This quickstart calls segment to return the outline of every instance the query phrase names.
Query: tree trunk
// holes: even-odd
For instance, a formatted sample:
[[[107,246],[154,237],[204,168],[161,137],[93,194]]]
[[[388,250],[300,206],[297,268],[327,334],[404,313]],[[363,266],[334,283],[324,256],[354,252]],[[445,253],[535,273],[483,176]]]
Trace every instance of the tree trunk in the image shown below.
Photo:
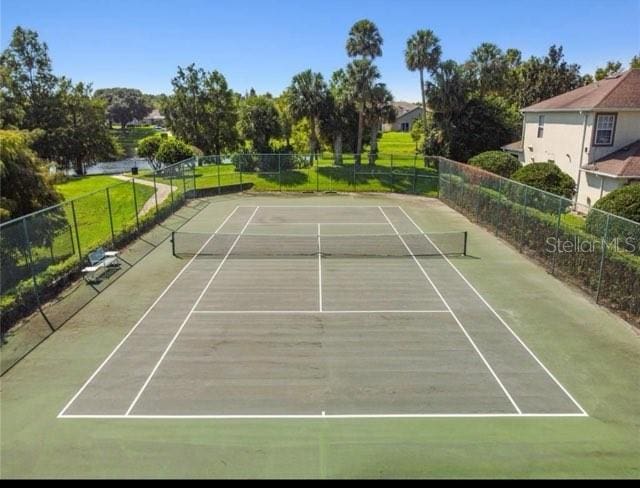
[[[422,114],[423,130],[423,142],[426,138],[427,124],[426,99],[425,95],[424,74],[424,70],[420,68],[420,82],[421,88],[422,106],[423,110]],[[423,154],[423,156],[425,167],[427,166],[427,160],[426,155]],[[416,144],[416,152],[418,152],[418,141]]]
[[[374,166],[377,158],[377,139],[378,131],[377,122],[373,122],[372,126],[370,129],[370,144],[369,161],[369,165]]]
[[[83,163],[79,161],[76,161],[72,164],[74,164],[74,169],[76,173],[77,176],[84,176],[85,172]]]
[[[342,146],[343,144],[342,133],[337,133],[334,139],[334,164],[339,165],[343,165],[342,154]]]
[[[357,142],[355,159],[355,163],[356,167],[360,166],[361,160],[362,145],[363,141],[364,119],[364,107],[362,107],[358,114],[358,127]]]

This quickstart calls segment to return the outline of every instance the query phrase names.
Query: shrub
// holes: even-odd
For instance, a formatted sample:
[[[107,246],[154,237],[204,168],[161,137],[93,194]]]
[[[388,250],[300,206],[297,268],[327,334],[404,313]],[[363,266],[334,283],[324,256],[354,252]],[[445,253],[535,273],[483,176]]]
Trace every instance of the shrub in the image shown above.
[[[640,184],[633,184],[619,188],[597,201],[589,213],[586,220],[586,229],[593,234],[602,237],[606,234],[610,240],[619,239],[623,248],[640,255]],[[639,223],[635,224],[626,220],[608,217],[604,211]],[[609,222],[607,227],[607,218]]]
[[[475,156],[468,160],[468,164],[481,168],[485,170],[504,177],[509,178],[518,170],[522,167],[521,163],[512,155],[501,151],[486,151]]]
[[[163,164],[168,165],[174,164],[194,156],[194,153],[192,148],[180,140],[173,138],[168,138],[163,140],[158,149],[156,155],[156,159]]]
[[[570,199],[575,195],[575,182],[569,175],[560,170],[558,166],[553,163],[532,163],[526,165],[518,170],[512,175],[512,179],[522,183],[545,191],[557,195]]]

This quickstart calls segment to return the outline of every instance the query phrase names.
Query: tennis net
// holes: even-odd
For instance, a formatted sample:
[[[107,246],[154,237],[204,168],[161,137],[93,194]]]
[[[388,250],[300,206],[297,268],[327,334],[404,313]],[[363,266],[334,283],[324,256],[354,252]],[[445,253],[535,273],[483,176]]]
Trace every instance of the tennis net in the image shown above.
[[[264,234],[214,234],[183,232],[172,232],[172,254],[177,257],[228,258],[264,258],[317,256],[330,257],[395,257],[457,255],[467,255],[467,232],[458,232],[364,235],[330,235]]]

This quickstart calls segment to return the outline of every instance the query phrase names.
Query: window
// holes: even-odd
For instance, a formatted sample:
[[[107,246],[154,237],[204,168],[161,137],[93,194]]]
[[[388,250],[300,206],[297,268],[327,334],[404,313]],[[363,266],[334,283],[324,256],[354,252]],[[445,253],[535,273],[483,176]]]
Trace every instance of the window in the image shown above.
[[[538,123],[537,138],[541,138],[543,137],[544,129],[544,115],[539,115],[538,119]]]
[[[598,114],[596,117],[596,127],[594,139],[594,146],[603,145],[605,146],[613,144],[613,140],[616,120],[616,114]]]
[[[406,132],[410,131],[409,130],[409,123],[405,122],[401,123],[401,131]]]

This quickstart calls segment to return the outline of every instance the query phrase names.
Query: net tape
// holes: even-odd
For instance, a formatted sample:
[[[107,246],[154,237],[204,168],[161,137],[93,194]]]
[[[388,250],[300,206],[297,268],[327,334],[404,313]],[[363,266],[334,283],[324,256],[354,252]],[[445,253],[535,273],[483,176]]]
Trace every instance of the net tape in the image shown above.
[[[182,232],[174,232],[172,236],[172,251],[175,256],[182,257],[242,258],[299,257],[320,256],[327,257],[396,257],[456,255],[467,255],[467,232],[457,232],[365,235],[333,234],[322,235],[298,234],[214,234]]]

